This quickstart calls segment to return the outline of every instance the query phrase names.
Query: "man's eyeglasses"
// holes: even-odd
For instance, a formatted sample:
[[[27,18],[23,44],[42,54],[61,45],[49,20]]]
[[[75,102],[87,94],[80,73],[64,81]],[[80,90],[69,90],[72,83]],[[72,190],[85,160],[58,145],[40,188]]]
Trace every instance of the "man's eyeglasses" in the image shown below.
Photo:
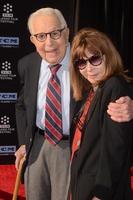
[[[82,69],[86,68],[87,64],[88,61],[91,65],[96,66],[100,65],[102,63],[103,57],[102,55],[98,54],[94,55],[91,56],[91,57],[87,59],[82,59],[84,58],[80,59],[76,59],[74,62],[74,66],[80,70],[84,70]]]
[[[49,36],[50,34],[50,38],[54,40],[56,40],[60,38],[61,37],[61,33],[65,28],[65,27],[61,29],[60,29],[47,33],[40,33],[32,35],[32,36],[36,37],[36,39],[40,42],[44,42],[46,39],[48,34]]]

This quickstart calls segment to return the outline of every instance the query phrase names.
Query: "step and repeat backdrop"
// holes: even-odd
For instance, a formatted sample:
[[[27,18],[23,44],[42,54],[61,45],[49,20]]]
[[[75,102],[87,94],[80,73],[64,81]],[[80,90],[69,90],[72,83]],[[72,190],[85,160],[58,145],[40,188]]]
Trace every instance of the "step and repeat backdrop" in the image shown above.
[[[16,4],[3,1],[0,5],[0,60],[0,155],[12,155],[16,151],[17,145],[16,127],[15,124],[15,105],[17,98],[17,61],[21,52],[20,47],[21,49],[20,40],[21,42],[19,31],[20,16],[18,14],[17,8]],[[0,157],[1,160],[3,158],[1,157]]]
[[[9,157],[14,156],[14,152],[15,152],[18,146],[16,127],[15,116],[15,104],[17,100],[18,96],[18,84],[17,65],[18,59],[31,52],[35,50],[29,39],[29,34],[27,28],[27,21],[29,14],[39,8],[48,6],[53,7],[60,9],[63,13],[72,31],[73,28],[73,12],[74,4],[73,6],[74,1],[67,2],[67,5],[64,6],[62,0],[54,2],[52,0],[46,1],[44,0],[40,1],[28,0],[28,4],[24,5],[24,3],[20,1],[12,0],[1,0],[0,7],[0,163],[3,163],[4,159]]]
[[[17,72],[17,65],[18,59],[31,52],[35,50],[29,39],[29,33],[27,29],[27,20],[29,15],[34,11],[42,7],[52,7],[57,8],[62,11],[70,29],[70,41],[71,41],[75,32],[80,28],[87,26],[91,26],[99,28],[104,31],[108,33],[116,41],[124,59],[126,65],[129,69],[133,75],[132,43],[132,39],[133,31],[131,24],[132,24],[132,5],[130,0],[117,0],[119,1],[111,0],[101,0],[100,2],[97,0],[90,0],[88,3],[88,0],[69,0],[65,1],[61,0],[29,0],[26,2],[14,0],[0,0],[0,163],[9,162],[9,158],[14,158],[14,153],[18,147],[18,146],[15,117],[15,104],[17,100],[18,96],[18,84],[19,78]]]

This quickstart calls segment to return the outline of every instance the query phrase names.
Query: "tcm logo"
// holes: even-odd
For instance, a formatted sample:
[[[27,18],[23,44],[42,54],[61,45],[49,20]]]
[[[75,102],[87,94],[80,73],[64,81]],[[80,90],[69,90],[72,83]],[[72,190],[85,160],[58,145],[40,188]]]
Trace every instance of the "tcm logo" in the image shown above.
[[[6,3],[4,3],[3,6],[3,10],[0,17],[0,23],[4,23],[7,24],[8,23],[13,24],[17,22],[18,20],[18,18],[13,16],[15,15],[13,11],[13,7],[12,4]]]
[[[6,129],[10,128],[9,119],[10,121],[9,116],[8,118],[5,114],[5,116],[1,117],[0,123],[1,121],[0,128],[5,129],[6,127]]]
[[[2,61],[0,64],[0,80],[13,80],[16,76],[16,74],[14,74],[13,69],[15,68],[12,64],[12,63],[6,60],[7,61]]]
[[[6,101],[16,101],[17,99],[17,93],[0,93],[0,100],[3,101],[1,100]]]
[[[8,45],[15,46],[19,45],[19,37],[0,37],[0,45]]]
[[[1,74],[11,74],[12,73],[11,68],[11,63],[7,61],[3,62],[2,63],[2,67],[1,65],[2,71],[1,69]]]
[[[16,146],[0,146],[0,154],[14,154],[16,150]]]
[[[13,15],[13,12],[12,14],[13,10],[13,6],[8,3],[6,4],[4,4],[3,7],[3,12],[2,17],[8,17],[6,18],[11,17],[12,19]]]

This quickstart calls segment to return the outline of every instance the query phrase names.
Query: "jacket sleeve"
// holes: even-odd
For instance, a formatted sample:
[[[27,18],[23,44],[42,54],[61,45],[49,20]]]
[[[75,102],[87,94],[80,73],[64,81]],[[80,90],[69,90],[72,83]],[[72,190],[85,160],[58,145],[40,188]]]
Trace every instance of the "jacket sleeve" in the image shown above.
[[[19,81],[20,85],[19,83],[19,93],[17,102],[15,107],[16,111],[16,123],[17,129],[18,141],[19,145],[25,144],[25,139],[26,123],[26,111],[24,103],[24,79],[25,75],[23,74],[25,74],[23,65],[21,61],[18,62],[18,67]]]
[[[106,84],[103,91],[103,95],[102,99],[100,117],[101,121],[101,141],[100,154],[98,168],[95,185],[93,189],[93,195],[103,200],[111,200],[113,195],[118,188],[122,178],[124,174],[128,172],[130,160],[131,137],[132,132],[133,128],[133,123],[132,121],[124,123],[120,123],[113,121],[107,113],[107,107],[110,101],[113,101],[122,96],[127,95],[128,95],[128,91],[125,83],[123,86],[123,82],[119,81],[116,77],[116,79],[109,80]]]

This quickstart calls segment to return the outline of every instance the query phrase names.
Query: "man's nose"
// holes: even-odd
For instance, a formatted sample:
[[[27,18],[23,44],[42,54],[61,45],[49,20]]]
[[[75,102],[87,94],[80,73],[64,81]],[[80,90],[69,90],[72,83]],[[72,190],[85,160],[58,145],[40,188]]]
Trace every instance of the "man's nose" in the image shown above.
[[[47,36],[45,42],[47,44],[52,44],[53,43],[53,39],[51,38],[50,34],[47,34]]]

